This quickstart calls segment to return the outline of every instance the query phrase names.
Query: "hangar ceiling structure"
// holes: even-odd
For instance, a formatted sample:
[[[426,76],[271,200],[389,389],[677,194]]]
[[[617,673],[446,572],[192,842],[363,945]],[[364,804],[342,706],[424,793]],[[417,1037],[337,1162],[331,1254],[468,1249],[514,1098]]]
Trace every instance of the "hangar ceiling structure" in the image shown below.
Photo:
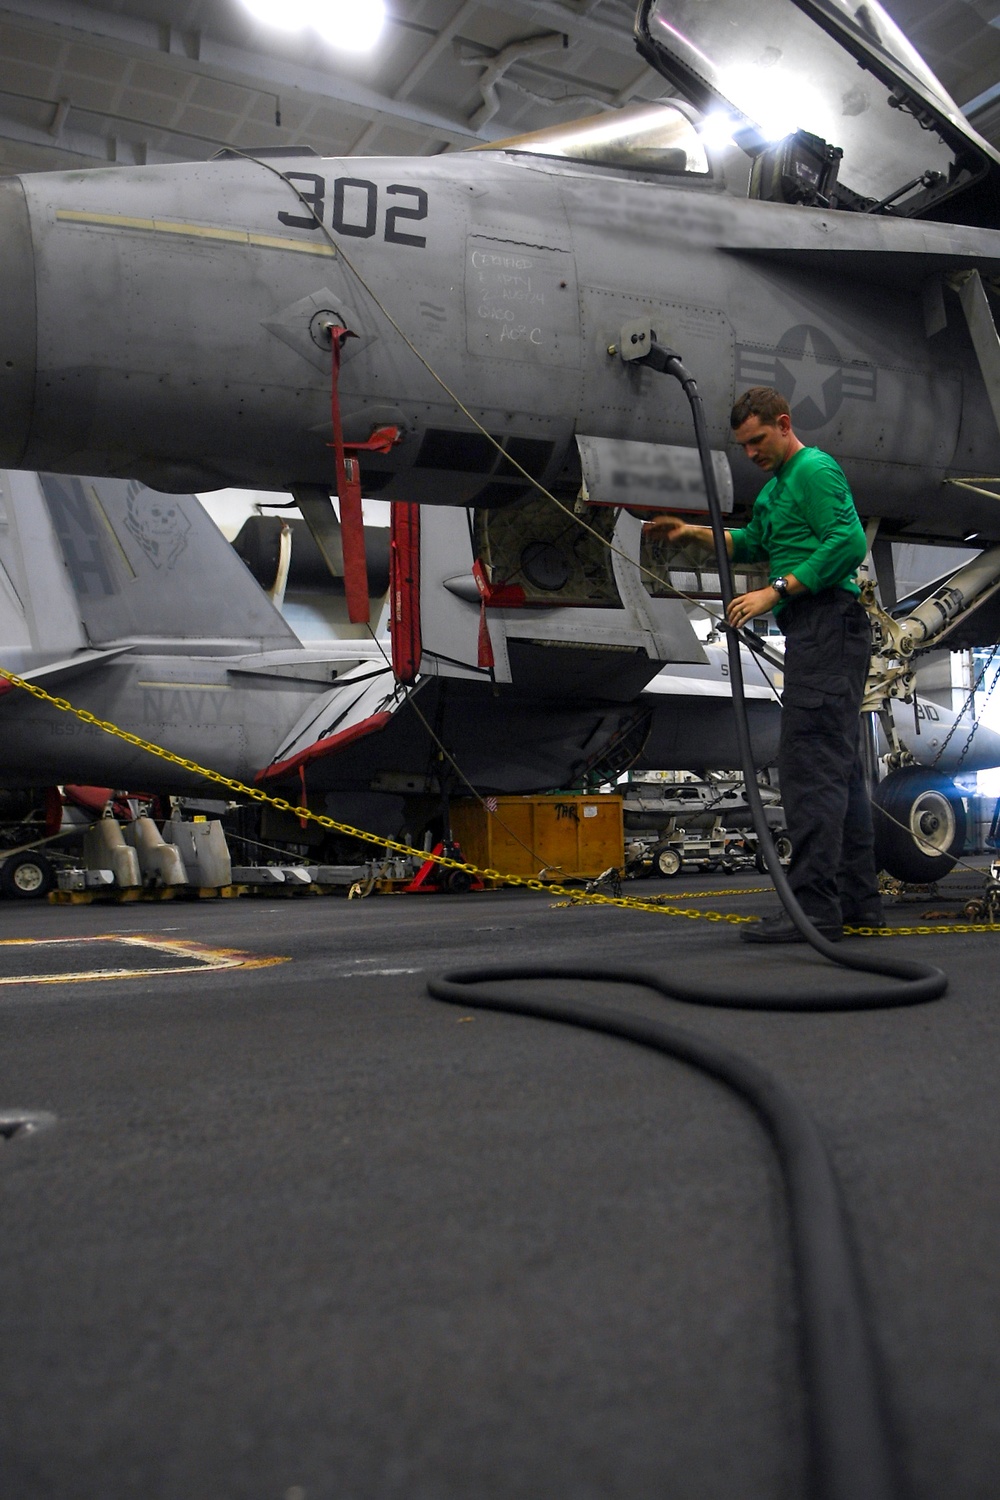
[[[664,95],[665,85],[636,53],[632,38],[634,4],[626,0],[390,0],[383,34],[368,55],[341,51],[309,33],[280,32],[257,21],[238,0],[103,0],[94,6],[70,0],[10,0],[0,6],[0,173],[202,159],[227,146],[245,149],[308,144],[324,155],[433,155]],[[978,129],[1000,142],[1000,0],[889,0],[887,7],[960,103],[973,106]]]

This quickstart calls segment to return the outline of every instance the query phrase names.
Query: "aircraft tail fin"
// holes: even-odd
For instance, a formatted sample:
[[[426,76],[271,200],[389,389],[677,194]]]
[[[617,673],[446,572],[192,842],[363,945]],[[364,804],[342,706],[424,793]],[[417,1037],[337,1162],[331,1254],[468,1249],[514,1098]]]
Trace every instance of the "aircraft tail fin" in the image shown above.
[[[50,526],[49,550],[61,561],[61,590],[84,632],[83,646],[104,646],[118,642],[169,640],[188,647],[232,651],[279,649],[297,646],[299,641],[194,495],[163,495],[134,481],[42,474],[7,475],[12,508],[22,531],[39,530],[39,521],[27,514],[42,501]],[[22,546],[20,564],[26,594],[33,598],[44,585],[42,557]],[[61,640],[44,639],[47,632],[36,605],[33,646],[43,649],[66,644],[64,629]]]

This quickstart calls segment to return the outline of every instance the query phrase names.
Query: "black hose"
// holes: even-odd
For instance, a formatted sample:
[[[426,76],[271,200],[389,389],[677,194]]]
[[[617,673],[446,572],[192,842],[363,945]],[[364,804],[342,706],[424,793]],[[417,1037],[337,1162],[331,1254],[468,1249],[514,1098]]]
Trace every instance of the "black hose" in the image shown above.
[[[947,976],[934,966],[906,960],[868,959],[845,953],[819,933],[797,903],[775,850],[757,786],[748,726],[738,634],[728,630],[728,648],[738,742],[751,815],[767,867],[786,912],[807,942],[821,955],[842,967],[898,982],[870,985],[849,995],[749,995],[669,980],[644,970],[585,966],[502,965],[462,969],[428,981],[429,994],[448,1003],[557,1021],[631,1041],[697,1067],[735,1091],[753,1108],[774,1142],[786,1190],[800,1313],[801,1360],[809,1423],[810,1492],[818,1500],[899,1500],[903,1492],[885,1407],[876,1351],[865,1309],[865,1299],[833,1169],[815,1125],[804,1106],[771,1074],[716,1042],[650,1019],[577,1000],[527,1000],[479,987],[488,982],[574,980],[640,984],[668,998],[692,1004],[744,1009],[810,1012],[859,1010],[916,1004],[938,999],[947,989]],[[680,381],[691,407],[708,500],[725,610],[733,597],[733,583],[703,406],[696,381],[673,352],[654,344],[646,363]]]
[[[429,994],[449,1003],[561,1022],[627,1040],[692,1065],[734,1090],[757,1114],[775,1145],[786,1191],[795,1276],[798,1290],[802,1371],[808,1411],[811,1493],[825,1500],[893,1500],[900,1495],[884,1411],[878,1367],[865,1314],[863,1296],[833,1170],[813,1120],[792,1092],[752,1061],[711,1040],[659,1021],[577,1000],[534,1001],[478,988],[485,978],[502,981],[564,978],[644,983],[670,997],[697,1001],[691,990],[680,993],[660,979],[605,968],[521,966],[463,969],[428,982]]]

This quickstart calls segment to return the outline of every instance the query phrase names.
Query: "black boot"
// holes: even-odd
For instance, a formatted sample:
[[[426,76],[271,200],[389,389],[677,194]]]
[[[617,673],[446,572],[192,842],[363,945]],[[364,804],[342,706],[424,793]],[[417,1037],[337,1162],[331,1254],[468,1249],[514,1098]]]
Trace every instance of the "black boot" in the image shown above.
[[[758,923],[741,929],[740,936],[742,941],[755,944],[780,944],[799,943],[807,941],[788,916],[782,915],[765,919]],[[813,924],[821,936],[832,942],[837,942],[843,939],[843,925],[815,922]]]

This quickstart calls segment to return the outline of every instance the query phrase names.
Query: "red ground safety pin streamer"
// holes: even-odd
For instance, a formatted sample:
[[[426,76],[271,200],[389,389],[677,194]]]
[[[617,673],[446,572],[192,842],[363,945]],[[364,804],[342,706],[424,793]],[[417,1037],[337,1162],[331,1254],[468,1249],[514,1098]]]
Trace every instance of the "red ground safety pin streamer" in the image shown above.
[[[346,456],[339,400],[339,380],[342,347],[347,338],[357,336],[341,325],[330,328],[332,356],[331,407],[337,495],[339,502],[345,593],[350,623],[370,623],[369,591],[359,462]]]

